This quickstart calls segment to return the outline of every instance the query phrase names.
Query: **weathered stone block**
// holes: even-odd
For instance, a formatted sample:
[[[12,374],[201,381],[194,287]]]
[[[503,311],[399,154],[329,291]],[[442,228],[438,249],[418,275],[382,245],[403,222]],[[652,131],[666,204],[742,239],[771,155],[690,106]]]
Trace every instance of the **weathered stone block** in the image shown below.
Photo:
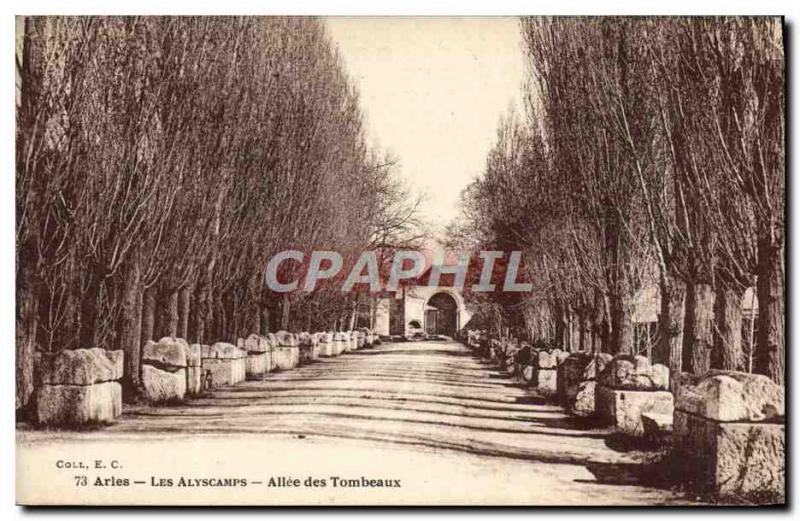
[[[188,350],[190,346],[187,340],[179,337],[163,337],[157,342],[160,344],[178,344],[182,346]]]
[[[676,408],[703,417],[720,421],[761,421],[785,417],[784,389],[765,376],[731,371],[711,371],[702,377],[696,378],[682,374],[676,381]]]
[[[241,358],[237,359],[203,359],[203,372],[210,371],[211,383],[212,387],[218,387],[228,385],[233,385],[245,381],[246,377],[246,358]]]
[[[672,432],[673,428],[673,415],[662,413],[658,413],[653,411],[650,411],[642,413],[641,418],[643,429],[643,434],[646,438],[656,439],[665,434]]]
[[[536,361],[535,365],[540,369],[555,369],[557,366],[557,360],[555,356],[551,353],[547,351],[540,351],[535,354],[534,360]]]
[[[202,352],[200,344],[191,344],[188,348],[186,353],[187,357],[187,367],[197,367],[201,366],[202,362]]]
[[[203,371],[201,365],[191,365],[186,368],[186,396],[196,396],[201,394],[203,390],[202,387],[202,377]]]
[[[556,367],[563,363],[570,355],[569,351],[565,351],[558,349],[552,351],[552,355],[555,359],[556,363]]]
[[[245,350],[228,343],[222,342],[218,342],[210,346],[206,345],[201,346],[201,354],[204,364],[206,359],[244,359],[248,353]]]
[[[569,412],[575,416],[586,417],[593,415],[595,412],[595,400],[596,382],[592,380],[581,381],[578,386],[576,394],[569,407]]]
[[[544,396],[555,396],[557,389],[557,372],[555,368],[550,369],[535,369],[533,383],[537,391]]]
[[[335,344],[334,339],[334,335],[331,331],[326,333],[318,333],[319,343],[319,355],[322,357],[333,357],[338,355]]]
[[[770,497],[781,501],[785,500],[785,428],[783,423],[722,422],[702,417],[677,409],[674,415],[673,448],[676,471],[682,473],[681,481],[695,481],[701,487],[719,496]]]
[[[255,377],[260,376],[269,371],[271,366],[271,352],[248,352],[245,365],[245,371],[246,377]]]
[[[299,364],[299,348],[294,346],[281,346],[275,348],[272,353],[272,367],[276,370],[289,370],[295,367]]]
[[[202,365],[204,372],[210,372],[212,386],[217,387],[228,385],[233,385],[246,380],[246,362],[247,352],[230,344],[219,342],[211,346],[202,345]]]
[[[185,368],[176,369],[171,371],[147,364],[142,365],[142,381],[144,390],[148,400],[155,403],[167,402],[184,399],[187,388],[187,377]]]
[[[89,349],[65,350],[52,357],[42,355],[37,366],[40,375],[39,379],[43,384],[85,385],[118,380],[122,378],[123,370],[123,350],[109,351],[99,348],[91,348]]]
[[[261,335],[251,334],[244,341],[244,349],[249,353],[264,353],[269,351],[271,346],[268,338],[260,336]]]
[[[616,389],[639,390],[667,390],[669,385],[669,373],[667,367],[659,364],[651,366],[646,358],[641,356],[619,355],[608,362],[597,379],[605,387]]]
[[[149,341],[145,344],[142,350],[142,363],[164,368],[182,368],[188,366],[188,361],[187,352],[189,348],[188,344],[184,341],[179,341],[169,338],[164,338],[157,343]]]
[[[319,359],[320,353],[320,348],[314,337],[306,333],[305,336],[301,336],[299,348],[299,363],[304,364],[310,363],[315,360]]]
[[[528,365],[527,366],[523,366],[522,369],[521,373],[523,381],[527,382],[528,383],[532,383],[534,375],[534,369],[532,366]]]
[[[289,332],[281,330],[276,333],[277,346],[284,346],[297,347],[297,339],[295,335]]]
[[[122,414],[122,392],[121,385],[114,380],[86,385],[52,384],[43,384],[37,390],[37,419],[40,424],[63,427],[70,427],[94,422],[105,423],[111,423]]]
[[[595,392],[595,412],[599,419],[614,426],[619,431],[632,436],[642,436],[644,432],[641,417],[642,413],[650,411],[663,414],[673,414],[673,394],[667,391],[645,391],[612,389],[598,383]]]
[[[334,335],[334,345],[337,356],[342,353],[346,351],[349,341],[343,332],[336,332]]]
[[[584,373],[588,365],[593,361],[594,357],[592,353],[586,353],[581,352],[572,354],[568,357],[558,366],[557,373],[557,395],[559,402],[569,408],[578,392],[578,387],[581,382],[585,380]]]
[[[608,353],[599,353],[595,355],[593,360],[586,366],[583,376],[583,380],[596,380],[598,375],[602,373],[608,363],[613,360],[613,356]]]

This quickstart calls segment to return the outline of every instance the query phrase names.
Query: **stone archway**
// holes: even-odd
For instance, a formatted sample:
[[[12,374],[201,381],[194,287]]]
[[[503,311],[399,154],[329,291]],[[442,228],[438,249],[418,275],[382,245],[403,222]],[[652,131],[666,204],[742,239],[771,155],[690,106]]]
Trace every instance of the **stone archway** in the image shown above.
[[[427,301],[425,307],[425,331],[429,334],[443,335],[453,337],[460,326],[459,321],[459,308],[458,303],[454,297],[447,292],[442,291],[434,294]]]

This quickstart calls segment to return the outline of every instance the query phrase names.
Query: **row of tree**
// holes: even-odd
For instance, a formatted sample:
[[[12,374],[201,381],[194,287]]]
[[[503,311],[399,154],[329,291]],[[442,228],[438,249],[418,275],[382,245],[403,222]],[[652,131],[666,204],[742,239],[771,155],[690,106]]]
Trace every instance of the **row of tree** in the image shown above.
[[[536,287],[525,297],[496,295],[480,304],[506,326],[522,331],[532,339],[564,345],[613,353],[632,352],[637,296],[648,288],[658,288],[657,333],[652,345],[652,358],[677,370],[703,373],[710,368],[749,370],[742,344],[743,294],[754,287],[758,311],[752,370],[784,383],[785,124],[783,25],[775,18],[530,18],[520,24],[530,71],[524,115],[511,112],[501,121],[496,144],[487,161],[486,170],[463,193],[464,217],[450,230],[458,243],[493,249],[524,249],[528,272]]]
[[[367,146],[357,93],[321,20],[305,18],[163,17],[35,17],[18,20],[16,181],[17,409],[27,406],[33,389],[35,358],[67,349],[97,346],[125,351],[124,395],[131,397],[140,386],[140,346],[147,340],[169,335],[207,343],[276,329],[315,330],[341,326],[353,313],[355,297],[334,291],[299,295],[271,294],[264,283],[264,270],[271,255],[283,250],[331,249],[354,258],[363,250],[401,247],[416,223],[415,205],[394,175],[394,163]]]

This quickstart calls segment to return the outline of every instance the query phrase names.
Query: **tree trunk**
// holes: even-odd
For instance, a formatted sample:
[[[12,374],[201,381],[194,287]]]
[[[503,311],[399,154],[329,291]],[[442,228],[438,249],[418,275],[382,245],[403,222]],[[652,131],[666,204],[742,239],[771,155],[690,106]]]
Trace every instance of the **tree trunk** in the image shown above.
[[[581,307],[580,311],[577,313],[578,335],[578,351],[582,352],[586,351],[586,336],[587,323],[586,325],[587,314],[585,308]]]
[[[205,338],[205,330],[207,326],[209,308],[207,284],[205,280],[199,281],[195,290],[194,306],[192,308],[192,317],[189,335],[191,342],[196,343],[203,344]]]
[[[613,297],[611,304],[612,308],[611,341],[611,354],[632,354],[633,346],[633,330],[631,310],[631,298],[628,293],[627,288],[623,288],[621,292]]]
[[[148,340],[154,340],[155,325],[156,291],[156,287],[152,286],[143,290],[142,307],[141,338],[141,343],[142,347]]]
[[[178,304],[179,290],[171,290],[167,298],[166,321],[166,332],[165,336],[174,337],[178,337],[178,329],[179,319]]]
[[[189,323],[192,290],[191,286],[186,285],[178,292],[178,320],[177,335],[179,338],[188,339]]]
[[[214,334],[216,340],[223,341],[227,339],[225,308],[222,296],[221,291],[217,290],[212,290],[212,300],[213,304],[212,308],[214,328]]]
[[[784,322],[785,304],[784,300],[785,284],[785,270],[783,262],[783,246],[775,248],[766,241],[759,241],[759,262],[756,287],[758,304],[758,326],[756,352],[754,363],[754,372],[765,375],[780,385],[784,385],[785,379],[785,351]]]
[[[102,278],[100,274],[96,273],[87,273],[88,285],[81,296],[80,317],[79,347],[83,348],[102,347],[97,345],[97,327],[98,309],[97,309]]]
[[[667,275],[661,277],[660,286],[659,339],[654,352],[653,363],[659,363],[669,366],[671,378],[682,370],[682,359],[683,327],[686,292],[686,284],[676,277]]]
[[[17,277],[16,282],[16,312],[15,321],[16,331],[15,342],[16,382],[15,407],[18,413],[24,416],[30,407],[35,386],[34,379],[37,321],[38,305],[36,287],[37,266],[34,246],[37,242],[37,228],[20,219],[20,208],[16,207],[17,226],[23,224],[29,235],[27,239],[16,244]],[[29,131],[33,131],[38,82],[33,76],[35,68],[31,66],[32,49],[31,44],[35,45],[35,40],[31,41],[30,37],[34,30],[34,18],[26,17],[23,22],[23,29],[20,60],[20,104],[18,109],[19,125]],[[40,208],[40,192],[32,182],[26,195],[31,208]],[[17,154],[17,190],[20,190],[20,174],[25,172],[26,167],[21,154]],[[28,145],[28,138],[25,131],[19,135],[17,144],[18,150],[22,150]]]
[[[269,307],[262,301],[259,307],[259,314],[260,328],[261,334],[265,334],[270,332],[270,314]]]
[[[280,325],[280,329],[283,330],[288,331],[289,325],[290,315],[290,311],[291,303],[288,296],[284,296],[282,300],[282,312]]]
[[[713,344],[712,324],[714,309],[714,296],[710,285],[705,283],[696,283],[687,285],[682,352],[682,369],[698,376],[704,374],[710,369],[710,357]]]
[[[566,330],[564,318],[564,307],[559,303],[555,303],[554,306],[555,329],[554,346],[559,349],[563,349],[566,341]]]
[[[37,301],[34,286],[34,267],[31,260],[22,258],[18,272],[16,322],[16,410],[21,413],[28,408],[34,389],[34,360],[36,341],[37,319]]]
[[[261,311],[260,306],[256,303],[253,307],[251,313],[251,317],[250,321],[251,323],[250,332],[258,335],[262,335],[261,326]]]
[[[720,281],[721,277],[717,277],[718,284],[715,292],[714,313],[714,343],[711,364],[712,368],[737,371],[743,370],[742,334],[742,301],[743,291],[729,287]]]
[[[121,304],[119,326],[117,337],[117,349],[121,349],[124,354],[124,366],[122,382],[123,392],[123,397],[129,399],[134,396],[141,383],[140,374],[140,365],[142,326],[142,305],[141,268],[138,247],[134,246],[126,263],[122,284]]]

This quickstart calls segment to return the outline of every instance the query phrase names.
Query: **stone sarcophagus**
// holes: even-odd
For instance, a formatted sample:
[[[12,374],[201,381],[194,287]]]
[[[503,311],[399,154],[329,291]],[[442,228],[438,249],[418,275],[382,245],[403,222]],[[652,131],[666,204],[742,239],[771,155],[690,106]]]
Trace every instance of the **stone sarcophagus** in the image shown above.
[[[508,375],[513,376],[516,372],[516,361],[519,350],[519,344],[514,340],[506,339],[501,342],[502,347],[502,351],[499,362],[500,369],[507,373]]]
[[[595,394],[595,415],[606,423],[614,426],[619,431],[632,436],[643,436],[645,432],[641,416],[645,414],[668,417],[673,415],[673,394],[667,390],[669,385],[669,368],[660,364],[650,364],[645,356],[618,355],[608,362],[599,374]]]
[[[119,382],[123,374],[123,351],[108,351],[98,348],[66,350],[54,356],[42,355],[37,362],[39,386],[37,390],[36,403],[37,420],[39,424],[61,427],[71,427],[94,423],[111,423],[122,414],[122,390]]]
[[[245,381],[246,377],[246,364],[247,352],[229,343],[222,342],[218,342],[210,346],[205,345],[201,346],[202,364],[205,379],[210,379],[210,384],[213,388],[227,385],[233,385]]]
[[[354,331],[350,332],[343,332],[344,350],[346,352],[354,351],[357,347],[357,342],[356,335]]]
[[[274,370],[289,370],[295,367],[299,364],[300,354],[296,336],[290,332],[284,331],[280,331],[275,334],[276,338],[276,345],[272,353],[272,359]]]
[[[694,481],[702,488],[718,496],[739,496],[747,499],[784,501],[785,495],[785,390],[765,376],[731,371],[711,371],[701,378],[682,373],[675,378],[675,404],[673,434],[674,469],[681,479]]]
[[[272,347],[270,339],[256,334],[251,334],[245,339],[240,339],[240,348],[243,348],[247,353],[245,368],[246,377],[253,378],[257,378],[268,372],[271,367]]]
[[[298,342],[300,362],[302,364],[307,364],[319,359],[320,353],[319,343],[317,335],[306,332],[301,332],[298,336]]]
[[[350,350],[350,338],[349,333],[340,331],[336,333],[335,337],[335,341],[337,348],[338,355]]]
[[[602,372],[608,362],[613,358],[610,354],[604,353],[595,354],[583,352],[570,354],[559,366],[557,372],[557,398],[570,414],[583,417],[590,416],[595,412],[596,375]]]
[[[148,341],[142,349],[142,381],[146,396],[149,401],[156,403],[170,402],[183,400],[187,392],[188,379],[187,374],[189,355],[189,345],[185,340],[180,338],[165,337],[156,342]]]
[[[370,329],[366,328],[362,330],[364,333],[365,338],[364,343],[364,347],[367,348],[373,347],[375,339],[375,335],[373,331]]]
[[[197,396],[203,393],[202,378],[203,374],[202,367],[202,356],[200,344],[190,344],[187,353],[187,367],[186,369],[187,383],[186,395],[191,396]]]
[[[320,332],[322,333],[317,333],[318,337],[320,353],[320,357],[333,357],[339,355],[336,351],[336,346],[334,340],[334,332]]]
[[[548,397],[552,397],[556,395],[557,391],[557,371],[558,365],[568,357],[569,353],[557,349],[552,351],[537,351],[532,358],[532,369],[530,383],[541,395]]]
[[[530,383],[533,374],[532,365],[532,359],[534,355],[534,351],[532,347],[528,342],[522,341],[519,346],[514,358],[515,374],[525,382]]]

